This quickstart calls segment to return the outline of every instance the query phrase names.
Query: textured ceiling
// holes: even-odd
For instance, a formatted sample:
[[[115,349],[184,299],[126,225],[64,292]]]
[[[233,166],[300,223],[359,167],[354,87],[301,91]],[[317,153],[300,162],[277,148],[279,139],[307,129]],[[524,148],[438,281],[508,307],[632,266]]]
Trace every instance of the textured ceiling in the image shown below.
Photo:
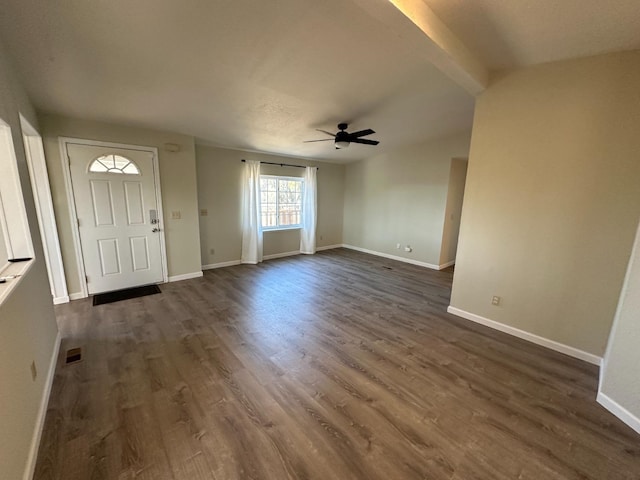
[[[15,57],[31,98],[41,111],[193,134],[202,143],[338,161],[361,158],[392,148],[471,128],[474,99],[429,63],[408,40],[379,19],[387,11],[395,12],[407,28],[416,28],[386,0],[347,1],[343,0],[221,0],[204,2],[188,1],[127,0],[50,2],[30,0],[5,0],[0,19],[0,32]],[[330,142],[306,144],[302,141],[327,137],[313,129],[317,128],[335,131],[337,122],[350,122],[350,131],[371,128],[378,133],[367,138],[380,140],[379,147],[352,145],[347,149],[336,151]]]
[[[40,111],[190,134],[202,143],[334,161],[347,161],[472,128],[473,98],[429,62],[423,33],[388,0],[128,0],[86,1],[4,0],[0,15],[0,35],[13,54],[28,91]],[[636,0],[425,0],[443,22],[485,65],[493,69],[539,63],[618,50],[640,48],[640,2]],[[373,128],[380,146],[351,145],[348,149],[335,151],[330,142],[304,144],[303,140],[325,138],[315,128],[335,131],[337,122],[350,122],[350,130]],[[393,0],[411,5],[420,0]]]
[[[475,52],[489,69],[511,68],[624,50],[640,49],[640,0],[425,0],[433,11],[469,49]]]

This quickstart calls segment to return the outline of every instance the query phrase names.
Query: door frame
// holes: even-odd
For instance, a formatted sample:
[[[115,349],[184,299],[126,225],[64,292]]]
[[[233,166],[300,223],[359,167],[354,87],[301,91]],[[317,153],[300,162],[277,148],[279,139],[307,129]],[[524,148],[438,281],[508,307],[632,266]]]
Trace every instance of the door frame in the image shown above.
[[[54,304],[68,303],[69,299],[57,228],[56,220],[42,140],[41,134],[21,114],[19,114],[26,159],[31,181],[32,190],[43,248],[44,258],[46,265]]]
[[[154,174],[155,191],[157,202],[158,215],[161,220],[160,245],[162,276],[164,283],[168,282],[168,275],[164,220],[160,183],[158,152],[157,147],[144,146],[67,137],[59,137],[59,142],[63,172],[71,222],[72,236],[78,269],[78,276],[82,292],[69,294],[71,299],[84,298],[89,297],[86,277],[86,273],[78,224],[78,220],[75,203],[75,196],[71,179],[70,160],[68,149],[68,144],[114,148],[148,152],[152,154],[152,158]]]

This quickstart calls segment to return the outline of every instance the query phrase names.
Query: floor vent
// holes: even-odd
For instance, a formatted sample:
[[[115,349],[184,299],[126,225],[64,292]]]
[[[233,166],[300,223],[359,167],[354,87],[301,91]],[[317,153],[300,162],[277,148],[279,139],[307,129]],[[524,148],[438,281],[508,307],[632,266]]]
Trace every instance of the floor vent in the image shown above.
[[[75,363],[81,361],[82,357],[82,352],[81,348],[73,348],[66,351],[66,359],[65,363],[68,364]]]

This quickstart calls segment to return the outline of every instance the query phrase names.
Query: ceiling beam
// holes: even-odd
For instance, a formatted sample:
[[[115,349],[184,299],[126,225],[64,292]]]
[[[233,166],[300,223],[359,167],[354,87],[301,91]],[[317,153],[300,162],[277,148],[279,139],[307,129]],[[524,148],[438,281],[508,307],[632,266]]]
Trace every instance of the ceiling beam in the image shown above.
[[[354,0],[386,24],[400,36],[408,39],[425,55],[426,59],[463,88],[471,94],[475,96],[485,90],[488,84],[489,73],[487,69],[449,29],[435,14],[423,0],[386,0],[373,3],[369,0]],[[407,28],[407,19],[417,28]]]

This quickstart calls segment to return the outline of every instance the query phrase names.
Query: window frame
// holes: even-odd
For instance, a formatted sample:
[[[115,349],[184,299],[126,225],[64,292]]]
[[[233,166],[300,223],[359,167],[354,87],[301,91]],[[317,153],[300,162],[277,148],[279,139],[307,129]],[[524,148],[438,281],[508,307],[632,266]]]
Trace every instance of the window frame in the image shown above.
[[[11,126],[0,118],[0,154],[3,158],[0,162],[0,210],[0,229],[4,237],[7,259],[9,261],[19,258],[34,258],[34,252],[30,228],[28,222],[23,192],[21,184]]]
[[[0,305],[5,301],[31,268],[35,261],[34,251],[20,177],[13,135],[13,130],[10,124],[0,118],[0,233],[3,237],[4,245],[3,253],[6,253],[7,261],[0,264],[0,277],[6,279],[5,283],[0,283]],[[29,259],[26,261],[11,262],[18,259]]]
[[[262,226],[262,218],[263,205],[261,197],[260,200],[261,217],[260,225],[261,231],[275,231],[298,230],[303,228],[303,215],[304,217],[303,202],[304,190],[305,186],[303,177],[298,177],[287,175],[278,175],[260,174],[260,183],[263,178],[270,179],[274,179],[277,181],[276,200],[276,220],[278,224],[275,226]],[[292,181],[299,182],[301,187],[300,191],[301,195],[300,204],[300,223],[292,225],[279,225],[280,220],[279,207],[280,203],[279,196],[279,180]],[[260,193],[262,196],[262,187],[260,187]]]

